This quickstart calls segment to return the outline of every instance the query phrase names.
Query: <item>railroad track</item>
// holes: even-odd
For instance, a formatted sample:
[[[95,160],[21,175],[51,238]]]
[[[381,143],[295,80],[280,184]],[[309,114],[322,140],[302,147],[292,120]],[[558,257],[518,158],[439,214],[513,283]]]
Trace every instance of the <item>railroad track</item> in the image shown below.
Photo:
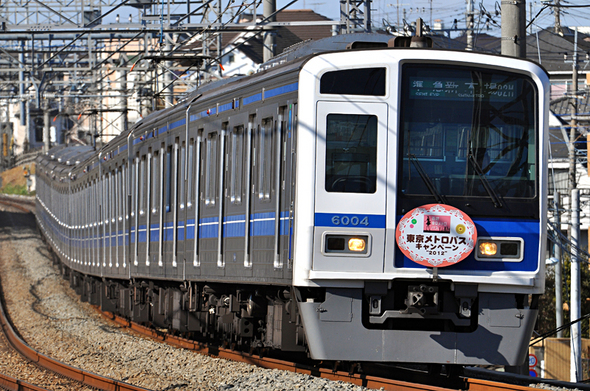
[[[0,195],[0,204],[15,208],[23,212],[28,213],[33,213],[36,206],[35,201],[29,197],[18,196]]]
[[[27,345],[17,334],[9,321],[1,301],[0,302],[0,324],[6,337],[14,349],[20,354],[32,362],[43,368],[84,385],[102,390],[141,391],[145,391],[146,389],[94,374],[90,372],[70,366],[38,352]],[[44,390],[44,388],[38,387],[15,379],[8,376],[2,375],[1,379],[0,387],[5,387],[10,390]]]
[[[34,385],[11,377],[6,375],[0,374],[0,389],[5,389],[11,391],[46,391],[46,388],[39,387]]]
[[[61,389],[80,389],[87,388],[103,390],[138,391],[143,391],[147,389],[102,376],[68,365],[38,352],[23,341],[10,322],[4,307],[3,300],[0,300],[0,324],[2,331],[1,342],[3,349],[13,349],[25,359],[31,365],[44,370],[42,376],[50,377],[57,380]],[[13,390],[43,390],[47,389],[13,377],[5,374],[0,374],[0,389]],[[35,203],[28,200],[23,203],[16,203],[12,198],[0,197],[0,203],[9,209],[16,209],[22,212],[30,213]],[[0,285],[0,295],[3,293]],[[48,371],[49,375],[45,375]]]

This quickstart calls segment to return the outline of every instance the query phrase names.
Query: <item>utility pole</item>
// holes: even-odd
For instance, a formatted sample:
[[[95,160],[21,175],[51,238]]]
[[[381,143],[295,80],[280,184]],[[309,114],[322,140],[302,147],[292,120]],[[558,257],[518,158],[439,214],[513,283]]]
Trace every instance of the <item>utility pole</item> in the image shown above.
[[[562,286],[562,272],[561,249],[559,241],[559,237],[557,237],[554,246],[554,256],[557,260],[555,267],[555,287],[556,309],[556,328],[561,329],[563,322],[563,309]],[[556,236],[561,232],[560,198],[560,193],[555,190],[553,199],[554,209],[554,218],[555,226],[557,231]],[[563,331],[559,330],[557,333],[557,338],[563,338]]]
[[[270,60],[274,56],[275,44],[275,35],[273,30],[265,27],[265,31],[263,34],[264,38],[263,53],[263,61],[266,62]],[[265,19],[272,15],[276,10],[276,0],[263,0],[263,15]],[[267,22],[272,22],[276,21],[276,17],[272,16]]]
[[[128,107],[127,88],[127,84],[128,74],[127,70],[123,69],[119,75],[120,80],[119,87],[120,100],[121,112],[121,126],[120,128],[122,133],[128,131]]]
[[[570,321],[573,322],[581,318],[581,306],[580,297],[581,291],[580,266],[578,254],[579,238],[580,234],[579,225],[580,200],[579,199],[579,189],[574,189],[571,193],[572,234],[571,235],[571,292]],[[582,380],[581,333],[581,323],[578,321],[571,324],[570,355],[570,382],[577,382]]]
[[[44,147],[43,152],[47,153],[51,147],[50,142],[50,111],[49,113],[50,108],[49,105],[46,100],[45,102],[42,107],[43,107],[43,118],[44,122],[43,129],[43,137]]]
[[[501,54],[504,55],[522,58],[526,58],[526,0],[502,1],[501,48]]]
[[[466,50],[471,51],[473,50],[474,42],[474,34],[473,30],[474,24],[474,7],[473,0],[467,0],[467,10],[466,21],[467,25]]]
[[[433,29],[432,11],[433,9],[433,0],[429,0],[429,13],[430,11],[429,25],[430,29]]]
[[[571,218],[570,237],[571,266],[570,307],[570,321],[573,322],[577,320],[581,317],[581,292],[580,269],[578,254],[580,231],[580,222],[579,215],[580,209],[579,192],[576,181],[576,164],[575,145],[577,126],[577,101],[578,79],[578,64],[577,47],[578,31],[576,26],[574,36],[574,52],[572,61],[572,87],[570,103],[570,133],[568,143],[569,171],[568,189],[570,196],[570,214]],[[575,382],[580,381],[582,376],[581,371],[582,367],[581,348],[581,326],[579,321],[571,325],[570,350],[570,381]]]
[[[576,117],[577,113],[577,100],[578,78],[578,71],[577,40],[578,35],[576,26],[574,37],[574,52],[572,60],[572,87],[570,103],[570,133],[568,143],[568,156],[569,160],[568,181],[568,192],[571,196],[573,189],[577,187],[576,180],[576,164],[575,145],[577,125]]]
[[[529,20],[532,20],[533,16],[533,4],[531,3],[529,3]],[[530,23],[529,34],[530,35],[532,35],[533,31],[533,27],[532,23]]]
[[[555,0],[555,5],[553,8],[554,13],[555,17],[554,27],[555,33],[563,36],[563,33],[560,21],[560,0]]]
[[[396,28],[399,32],[400,30],[401,25],[400,22],[400,5],[399,0],[397,0],[397,5],[396,9],[397,13],[397,23]]]

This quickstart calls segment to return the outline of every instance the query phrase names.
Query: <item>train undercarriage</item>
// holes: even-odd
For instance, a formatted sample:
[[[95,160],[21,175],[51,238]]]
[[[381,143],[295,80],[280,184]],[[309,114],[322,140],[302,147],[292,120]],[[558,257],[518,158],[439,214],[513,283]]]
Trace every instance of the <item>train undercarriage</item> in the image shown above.
[[[112,312],[139,324],[149,326],[199,341],[213,341],[244,351],[267,348],[293,352],[305,352],[305,339],[296,304],[292,295],[292,289],[288,287],[243,285],[239,286],[217,283],[154,281],[136,279],[130,280],[109,280],[82,274],[62,265],[62,272],[82,301],[98,306],[104,311]]]

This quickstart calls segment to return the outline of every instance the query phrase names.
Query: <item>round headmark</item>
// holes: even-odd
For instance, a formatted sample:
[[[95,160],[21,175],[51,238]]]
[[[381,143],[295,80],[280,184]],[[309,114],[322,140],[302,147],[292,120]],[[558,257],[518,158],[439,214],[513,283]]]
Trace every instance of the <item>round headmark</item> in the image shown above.
[[[427,267],[446,267],[462,261],[471,253],[477,240],[477,233],[475,225],[469,216],[457,208],[442,204],[428,204],[414,209],[406,214],[400,221],[396,229],[396,241],[403,254],[414,262]]]

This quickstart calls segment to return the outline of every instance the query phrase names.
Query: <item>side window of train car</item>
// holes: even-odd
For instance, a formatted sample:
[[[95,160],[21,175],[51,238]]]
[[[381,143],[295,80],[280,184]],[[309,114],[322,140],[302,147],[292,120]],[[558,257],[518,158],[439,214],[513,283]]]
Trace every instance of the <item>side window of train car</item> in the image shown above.
[[[186,157],[185,154],[186,148],[184,140],[181,145],[179,158],[180,160],[180,165],[178,170],[179,174],[178,173],[179,189],[179,201],[178,201],[180,210],[185,208],[185,161]]]
[[[131,183],[132,189],[131,193],[133,209],[132,207],[131,212],[131,216],[135,216],[137,212],[138,207],[139,185],[138,187],[139,177],[138,173],[139,169],[139,152],[133,160],[133,168],[131,169],[132,175]]]
[[[122,221],[123,217],[124,209],[125,193],[126,195],[124,183],[125,184],[123,176],[124,171],[123,168],[123,164],[119,169],[117,174],[118,178],[118,184],[119,192],[118,190],[119,202],[118,215],[119,221]]]
[[[272,117],[263,119],[261,124],[258,128],[258,153],[258,195],[260,200],[265,201],[270,201],[272,183],[273,151],[273,126],[274,122]]]
[[[160,189],[160,161],[159,163],[160,155],[157,149],[153,152],[152,165],[151,171],[152,173],[152,182],[151,199],[152,203],[151,208],[151,214],[157,214],[158,212]]]
[[[229,142],[229,191],[229,196],[231,204],[241,204],[242,196],[243,174],[243,168],[242,168],[244,157],[244,126],[240,125],[233,128],[230,133]]]
[[[140,160],[139,173],[139,213],[142,217],[145,213],[146,191],[145,187],[146,179],[145,181],[146,171],[146,156],[142,155]]]
[[[137,176],[136,172],[137,166],[137,158],[132,158],[130,161],[130,176],[131,186],[130,190],[131,198],[131,205],[130,216],[133,217],[135,216],[136,202],[137,196],[136,192],[137,192],[136,180]]]
[[[111,193],[107,193],[112,197],[111,206],[111,221],[114,223],[116,220],[118,207],[119,203],[119,199],[118,195],[120,190],[118,186],[117,179],[117,168],[111,172],[110,178],[111,186],[110,185]]]
[[[168,146],[166,150],[165,161],[165,171],[164,175],[165,187],[165,208],[166,212],[170,212],[172,210],[171,205],[173,204],[172,195],[172,163],[173,165],[172,158],[172,146]]]
[[[112,198],[109,196],[113,193],[111,193],[111,183],[110,178],[111,174],[112,173],[108,172],[104,174],[104,196],[105,198],[103,199],[105,207],[105,224],[110,222],[111,210]]]
[[[218,155],[217,150],[218,132],[213,132],[208,134],[206,141],[206,149],[205,164],[204,168],[205,172],[205,206],[215,206],[215,201],[217,186],[217,167]]]
[[[376,189],[377,137],[377,119],[376,115],[344,114],[331,114],[327,115],[326,138],[325,189],[329,192],[374,193]]]
[[[193,174],[194,176],[195,163],[194,144],[195,140],[191,138],[188,145],[188,171],[187,175],[188,179],[187,186],[187,208],[190,209],[193,203],[193,196],[194,192],[193,189],[194,183]]]

